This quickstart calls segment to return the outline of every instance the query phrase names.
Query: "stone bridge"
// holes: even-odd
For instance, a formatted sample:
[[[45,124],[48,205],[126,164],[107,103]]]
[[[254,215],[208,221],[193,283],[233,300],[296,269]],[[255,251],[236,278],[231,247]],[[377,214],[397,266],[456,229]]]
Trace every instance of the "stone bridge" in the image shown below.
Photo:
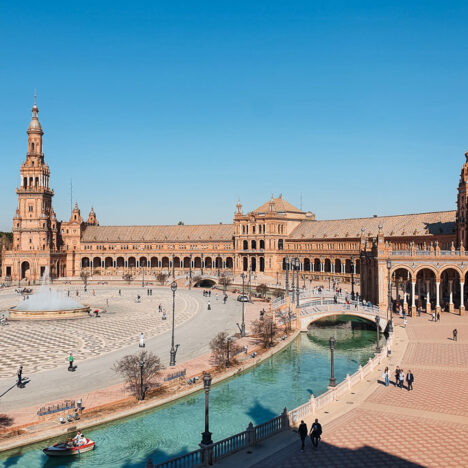
[[[364,319],[375,324],[377,315],[379,318],[379,327],[384,332],[388,323],[386,311],[383,311],[377,307],[364,305],[356,301],[351,301],[349,304],[340,297],[336,303],[333,297],[319,296],[313,296],[307,298],[301,297],[299,308],[288,298],[277,300],[273,303],[273,309],[278,312],[283,313],[291,308],[291,312],[297,321],[297,325],[302,331],[306,331],[311,323],[326,317],[330,317],[340,315],[348,315]]]

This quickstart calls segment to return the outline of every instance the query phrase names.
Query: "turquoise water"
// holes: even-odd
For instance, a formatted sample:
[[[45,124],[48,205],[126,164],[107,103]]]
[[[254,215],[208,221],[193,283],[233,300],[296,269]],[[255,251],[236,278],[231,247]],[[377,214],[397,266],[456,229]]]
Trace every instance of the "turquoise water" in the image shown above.
[[[347,373],[352,373],[373,355],[376,339],[375,331],[333,327],[313,329],[310,334],[302,334],[282,352],[265,361],[256,367],[236,377],[212,387],[210,394],[210,428],[214,442],[246,429],[250,421],[259,424],[279,414],[286,407],[291,409],[305,402],[312,392],[316,396],[326,391],[330,372],[328,338],[335,333],[338,345],[335,354],[335,375],[338,382],[344,379]],[[84,431],[86,436],[96,441],[96,450],[73,459],[50,459],[41,453],[41,449],[49,444],[45,442],[0,454],[0,467],[45,467],[49,468],[68,467],[85,468],[89,467],[122,468],[144,467],[149,457],[158,462],[182,453],[197,449],[204,429],[204,393],[198,393],[156,409],[132,417]]]

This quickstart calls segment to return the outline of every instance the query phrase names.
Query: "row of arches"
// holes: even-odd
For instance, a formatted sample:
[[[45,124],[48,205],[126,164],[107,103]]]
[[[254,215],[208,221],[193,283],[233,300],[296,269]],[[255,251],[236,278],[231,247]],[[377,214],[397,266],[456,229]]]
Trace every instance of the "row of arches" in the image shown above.
[[[447,266],[441,270],[437,270],[429,266],[424,266],[414,271],[409,268],[402,266],[396,266],[391,271],[391,297],[394,308],[398,308],[401,304],[405,309],[409,307],[415,308],[420,307],[427,311],[436,310],[440,308],[441,310],[450,311],[457,308],[463,307],[467,299],[467,295],[464,287],[468,273],[463,272],[454,266]]]
[[[265,261],[264,257],[259,257],[257,261],[257,257],[253,256],[251,256],[249,262],[249,257],[243,257],[242,264],[242,268],[244,272],[250,271],[254,272],[258,271],[263,272],[265,271]]]
[[[121,256],[117,257],[108,257],[102,258],[97,256],[95,257],[81,257],[81,268],[138,268],[204,268],[233,269],[233,257],[228,257],[224,258],[218,256],[214,258],[210,257],[169,257],[165,256],[160,258],[154,257],[148,258],[144,256],[138,257],[132,256],[125,258]]]
[[[354,266],[350,259],[343,260],[341,259],[332,259],[328,258],[324,259],[317,258],[313,259],[305,258],[303,259],[299,258],[300,266],[301,271],[319,272],[327,273],[360,274],[360,261],[356,259]],[[287,264],[287,259],[283,257],[282,266],[282,270],[285,271]]]

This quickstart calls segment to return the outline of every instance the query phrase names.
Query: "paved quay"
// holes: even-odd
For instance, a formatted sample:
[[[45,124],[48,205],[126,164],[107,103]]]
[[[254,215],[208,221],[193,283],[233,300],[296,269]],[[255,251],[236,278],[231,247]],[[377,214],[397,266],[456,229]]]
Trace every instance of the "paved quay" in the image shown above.
[[[275,436],[252,450],[235,454],[219,464],[225,467],[272,467],[295,468],[311,466],[362,467],[393,466],[455,467],[468,466],[468,391],[468,318],[443,313],[440,322],[434,323],[425,313],[420,317],[409,317],[406,330],[402,325],[402,320],[395,316],[395,337],[391,357],[369,376],[367,380],[353,387],[352,392],[316,414],[323,427],[323,436],[318,448],[314,448],[308,438],[305,453],[300,453],[300,441],[298,435],[292,431]],[[405,372],[412,369],[415,379],[413,392],[398,388],[391,384],[387,388],[379,382],[385,365],[389,366],[392,383],[396,365],[402,366]],[[458,342],[452,340],[453,328],[458,328]],[[310,416],[305,420],[309,429],[315,417]]]
[[[32,379],[23,390],[15,387],[15,373],[0,379],[0,413],[5,413],[75,396],[88,394],[120,384],[122,378],[112,370],[113,363],[124,355],[139,352],[138,341],[140,330],[145,332],[146,349],[158,355],[164,365],[168,365],[171,336],[170,329],[172,314],[172,292],[167,288],[153,288],[152,298],[142,294],[143,290],[136,288],[129,290],[122,287],[123,297],[115,297],[119,288],[110,291],[114,298],[109,303],[110,315],[104,314],[101,319],[89,318],[48,322],[22,323],[16,322],[0,329],[0,334],[18,335],[18,339],[25,342],[24,346],[17,350],[9,344],[6,348],[14,364],[10,366],[16,370],[21,362],[24,367],[24,375]],[[236,332],[241,313],[241,304],[235,300],[237,295],[230,294],[227,303],[223,305],[220,294],[218,299],[212,294],[211,298],[203,297],[201,289],[189,290],[180,289],[176,296],[176,323],[175,342],[181,344],[177,354],[177,364],[205,355],[209,350],[209,342],[219,331]],[[48,354],[33,341],[28,347],[28,335],[20,335],[25,326],[35,329],[45,341],[59,332],[60,326],[66,332],[74,329],[80,337],[95,335],[104,342],[94,356],[83,355],[84,359],[80,359],[80,352],[57,340]],[[78,369],[74,374],[67,371],[67,357],[70,350],[74,353]],[[109,291],[105,288],[99,290],[97,286],[93,306],[104,303]],[[167,320],[162,321],[157,309],[161,301],[167,312]],[[137,305],[134,301],[137,294],[142,295],[142,303]],[[11,301],[2,296],[3,304]],[[207,309],[208,299],[211,304],[211,310]],[[41,354],[41,360],[36,359],[36,354]],[[117,322],[116,330],[110,327]],[[108,349],[107,342],[114,343]]]

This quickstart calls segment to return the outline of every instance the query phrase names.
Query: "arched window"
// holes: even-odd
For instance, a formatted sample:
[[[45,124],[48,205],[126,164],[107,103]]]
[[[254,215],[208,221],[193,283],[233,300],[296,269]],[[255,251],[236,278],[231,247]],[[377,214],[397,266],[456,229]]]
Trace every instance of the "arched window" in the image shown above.
[[[260,240],[260,249],[265,249],[265,242],[264,240]]]
[[[243,242],[243,250],[248,250],[248,242],[249,241],[245,240]]]
[[[284,243],[283,239],[279,239],[278,242],[278,250],[283,250],[284,248]]]
[[[257,244],[256,240],[252,240],[251,242],[251,246],[252,250],[256,250],[257,246]]]
[[[33,153],[34,151],[34,143],[33,141],[31,145],[32,151]]]

